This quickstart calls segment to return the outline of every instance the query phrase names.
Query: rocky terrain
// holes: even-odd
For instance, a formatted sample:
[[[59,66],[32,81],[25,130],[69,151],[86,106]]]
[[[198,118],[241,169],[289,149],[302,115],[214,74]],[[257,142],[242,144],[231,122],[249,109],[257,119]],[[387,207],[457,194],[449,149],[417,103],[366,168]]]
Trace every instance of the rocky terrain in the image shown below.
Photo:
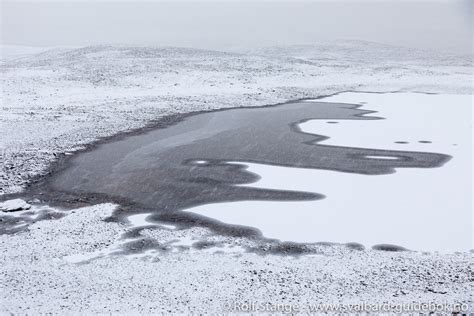
[[[101,204],[70,210],[54,208],[36,201],[15,201],[0,205],[1,222],[15,223],[17,230],[0,235],[0,273],[1,285],[0,313],[57,314],[192,312],[200,313],[245,311],[243,304],[291,305],[293,312],[325,312],[319,304],[347,304],[389,304],[394,312],[404,304],[462,304],[473,307],[472,253],[441,254],[406,251],[388,247],[381,250],[365,249],[357,245],[317,244],[310,255],[300,255],[291,252],[275,254],[272,249],[253,244],[252,239],[217,236],[202,227],[182,229],[157,223],[138,230],[134,220],[112,221],[110,217],[120,211],[120,205]],[[419,91],[435,93],[472,94],[472,57],[455,56],[362,42],[345,41],[318,44],[311,46],[278,47],[241,52],[219,52],[190,49],[117,46],[100,46],[80,48],[57,48],[37,53],[5,54],[0,65],[2,93],[0,111],[0,194],[19,192],[35,177],[46,172],[55,161],[104,137],[142,128],[169,114],[233,107],[266,105],[301,98],[312,98],[344,91]],[[155,246],[149,252],[135,252],[134,244],[149,244]]]

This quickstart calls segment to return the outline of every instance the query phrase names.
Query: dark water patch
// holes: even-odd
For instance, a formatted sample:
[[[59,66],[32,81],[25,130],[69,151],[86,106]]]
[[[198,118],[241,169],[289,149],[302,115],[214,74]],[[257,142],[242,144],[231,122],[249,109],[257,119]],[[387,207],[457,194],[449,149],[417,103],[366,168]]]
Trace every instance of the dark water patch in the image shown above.
[[[263,237],[261,232],[259,229],[251,227],[223,223],[214,219],[190,212],[170,212],[166,213],[158,213],[151,215],[151,218],[162,223],[175,225],[183,229],[197,227],[201,227],[210,229],[215,233],[219,235],[233,237],[243,237],[255,239],[263,239],[270,240]]]
[[[350,242],[345,244],[349,249],[356,250],[360,251],[365,250],[365,246],[359,243],[354,242]]]
[[[429,144],[433,142],[431,141],[425,140],[421,140],[417,142],[420,142],[418,143]]]
[[[409,250],[405,248],[397,245],[387,244],[379,244],[373,246],[372,249],[381,251],[396,252],[407,251]]]
[[[195,115],[173,116],[164,119],[159,128],[98,144],[90,150],[64,160],[59,168],[47,178],[28,189],[26,195],[53,203],[76,205],[87,205],[103,202],[115,202],[122,206],[121,210],[116,212],[111,220],[123,221],[129,216],[137,212],[153,212],[149,220],[176,225],[180,228],[203,227],[211,229],[215,234],[258,239],[264,239],[259,229],[227,224],[195,214],[183,211],[194,206],[214,203],[249,200],[268,201],[302,201],[323,199],[324,195],[318,193],[256,188],[241,186],[258,181],[259,176],[248,171],[245,163],[249,162],[288,167],[319,169],[369,175],[381,175],[395,172],[395,168],[428,168],[439,167],[451,158],[446,154],[334,146],[319,144],[328,136],[305,133],[299,129],[299,124],[312,119],[329,120],[377,120],[382,118],[369,115],[375,112],[360,109],[360,105],[335,103],[299,101],[264,108],[244,108],[207,112]],[[282,247],[276,249],[282,253],[305,253],[305,247],[281,243]],[[393,157],[396,159],[382,159],[376,157]]]

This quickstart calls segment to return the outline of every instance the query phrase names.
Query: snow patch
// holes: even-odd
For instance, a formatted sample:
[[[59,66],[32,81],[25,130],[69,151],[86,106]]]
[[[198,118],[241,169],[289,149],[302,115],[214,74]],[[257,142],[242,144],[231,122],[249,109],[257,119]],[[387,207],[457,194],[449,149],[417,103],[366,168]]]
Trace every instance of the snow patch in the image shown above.
[[[13,200],[8,200],[4,202],[0,203],[0,210],[4,212],[13,212],[18,211],[27,210],[31,208],[31,205],[29,204],[25,201],[21,199],[11,199]]]

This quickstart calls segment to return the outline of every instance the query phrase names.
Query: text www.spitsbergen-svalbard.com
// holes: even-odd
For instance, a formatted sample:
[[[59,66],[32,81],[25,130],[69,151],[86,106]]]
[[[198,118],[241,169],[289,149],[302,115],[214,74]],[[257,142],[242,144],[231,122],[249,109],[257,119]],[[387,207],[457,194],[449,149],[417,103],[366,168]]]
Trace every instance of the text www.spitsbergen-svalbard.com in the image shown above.
[[[366,313],[408,313],[412,312],[417,313],[464,313],[468,311],[470,305],[463,303],[456,304],[448,303],[410,303],[392,304],[388,303],[376,304],[364,302],[353,304],[335,304],[323,303],[303,305],[296,304],[282,303],[242,302],[233,302],[225,304],[224,308],[227,312],[244,313],[286,313],[290,314],[299,313],[323,313],[327,312],[344,313],[355,313],[359,312]]]

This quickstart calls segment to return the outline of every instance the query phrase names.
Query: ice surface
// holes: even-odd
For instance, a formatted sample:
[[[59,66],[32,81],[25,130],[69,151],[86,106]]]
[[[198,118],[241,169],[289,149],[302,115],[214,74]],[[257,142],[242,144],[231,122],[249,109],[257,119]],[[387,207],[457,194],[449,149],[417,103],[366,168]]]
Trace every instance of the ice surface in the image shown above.
[[[147,222],[146,219],[150,214],[151,213],[146,213],[142,214],[132,215],[127,218],[130,224],[134,227],[137,227],[149,225],[152,223]]]
[[[304,123],[300,126],[303,131],[330,136],[323,144],[345,146],[422,151],[446,153],[454,156],[445,166],[433,169],[399,169],[394,174],[371,176],[331,171],[279,167],[260,164],[248,163],[249,170],[263,177],[256,183],[248,185],[254,187],[318,192],[326,195],[325,199],[312,202],[252,202],[222,203],[200,206],[188,210],[228,223],[252,226],[261,229],[265,236],[286,240],[306,242],[328,241],[333,242],[360,242],[368,246],[383,243],[397,244],[415,250],[451,252],[456,251],[466,251],[472,248],[471,154],[472,142],[471,97],[455,95],[392,94],[344,93],[322,101],[355,103],[364,102],[363,108],[380,111],[371,115],[382,116],[386,120],[356,121],[341,121],[337,124],[327,124],[321,120],[315,120]],[[408,144],[394,144],[394,140],[407,140]],[[433,143],[419,143],[418,140],[429,140]],[[374,159],[386,159],[391,157],[370,157]]]
[[[301,124],[300,128],[305,132],[331,136],[326,140],[319,143],[327,145],[359,147],[381,149],[424,151],[447,153],[454,156],[458,159],[469,159],[472,142],[472,122],[471,117],[472,95],[431,95],[419,93],[395,93],[387,94],[365,93],[344,93],[316,101],[325,102],[362,104],[362,109],[373,110],[378,112],[365,116],[376,116],[386,118],[385,120],[375,120],[368,122],[364,120],[331,120],[339,124],[328,124],[323,120],[311,120]],[[394,142],[407,142],[402,144],[398,144]]]

